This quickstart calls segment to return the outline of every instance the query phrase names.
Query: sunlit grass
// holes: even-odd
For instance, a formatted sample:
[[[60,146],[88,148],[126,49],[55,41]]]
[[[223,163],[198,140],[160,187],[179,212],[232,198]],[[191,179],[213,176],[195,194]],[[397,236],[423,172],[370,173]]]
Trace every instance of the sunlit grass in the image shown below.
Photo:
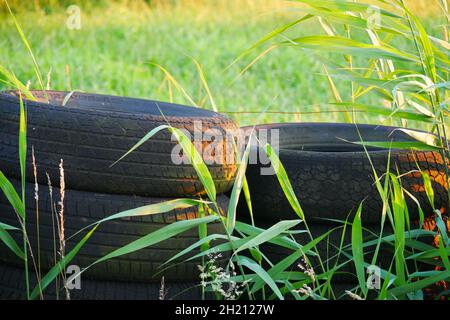
[[[62,5],[51,10],[45,9],[45,1],[41,1],[40,10],[36,12],[31,4],[30,10],[17,9],[16,15],[38,60],[43,75],[51,74],[50,88],[62,90],[78,90],[157,99],[168,101],[172,98],[166,84],[160,86],[164,80],[164,72],[145,63],[152,60],[167,69],[180,83],[196,102],[201,101],[205,94],[197,69],[191,58],[195,58],[202,66],[218,110],[229,114],[243,125],[252,124],[253,115],[245,112],[256,112],[269,106],[269,113],[262,117],[261,122],[294,121],[341,121],[344,117],[342,113],[326,111],[341,109],[322,105],[334,99],[324,78],[322,64],[310,53],[288,48],[282,51],[274,51],[264,58],[264,63],[258,63],[235,82],[233,81],[248,61],[243,61],[224,71],[227,66],[246,48],[268,32],[298,17],[299,13],[288,2],[272,0],[190,1],[176,1],[170,6],[167,1],[160,1],[153,9],[137,1],[125,6],[119,2],[97,7],[82,3],[82,30],[68,30],[65,25],[67,16]],[[13,31],[14,25],[12,19],[5,14],[0,21],[0,50],[1,64],[11,69],[19,79],[25,83],[31,79],[31,87],[38,88],[39,84],[33,72],[33,67],[18,33]],[[308,23],[294,29],[295,35],[316,33],[321,29],[317,23]],[[359,122],[379,122],[380,117],[359,113]],[[173,92],[174,102],[193,104],[180,93]],[[435,19],[428,19],[428,26],[436,33],[440,32]],[[337,84],[342,95],[349,94],[348,87]],[[277,111],[292,112],[291,114],[277,114]],[[17,2],[10,2],[13,11]]]

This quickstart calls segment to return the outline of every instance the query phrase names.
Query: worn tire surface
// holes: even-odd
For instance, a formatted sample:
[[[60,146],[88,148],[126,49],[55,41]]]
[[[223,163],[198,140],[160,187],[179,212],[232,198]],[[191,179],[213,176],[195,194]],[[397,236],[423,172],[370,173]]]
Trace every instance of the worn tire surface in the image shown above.
[[[76,289],[70,290],[70,297],[74,300],[159,300],[161,283],[140,283],[121,281],[107,281],[86,279],[81,278],[81,289]],[[26,299],[25,271],[21,268],[0,264],[0,300],[13,300]],[[201,299],[201,291],[198,286],[198,282],[183,282],[171,283],[165,282],[166,295],[165,299],[196,300]],[[43,298],[49,300],[53,300],[57,299],[57,292],[60,300],[65,300],[65,290],[56,290],[53,282],[43,293]],[[37,283],[33,272],[31,272],[30,287],[33,288]]]
[[[211,111],[161,102],[94,94],[73,93],[63,107],[64,101],[69,92],[47,91],[50,103],[46,102],[42,91],[32,92],[39,102],[24,100],[27,109],[28,123],[28,178],[32,180],[31,148],[34,147],[39,174],[39,182],[46,184],[45,171],[55,178],[59,176],[58,165],[63,158],[67,188],[108,193],[131,194],[162,197],[173,197],[203,194],[204,189],[194,169],[191,164],[174,165],[171,156],[172,150],[177,143],[171,140],[171,135],[166,129],[158,133],[120,162],[111,167],[111,165],[123,155],[151,130],[168,122],[174,127],[188,130],[191,134],[194,130],[194,122],[200,121],[202,127],[198,132],[214,131],[223,135],[227,132],[232,135],[236,134],[237,128],[233,121],[226,117]],[[17,94],[11,91],[0,92],[0,169],[8,177],[20,178],[20,173],[18,158],[19,106]],[[218,193],[225,192],[232,186],[236,170],[236,163],[232,160],[234,153],[224,138],[222,148],[223,152],[222,157],[228,152],[230,161],[213,161],[208,167],[214,180]],[[204,161],[211,161],[213,154],[206,151],[211,142],[202,140]]]
[[[160,281],[163,275],[167,281],[194,281],[200,278],[197,266],[201,261],[183,262],[179,260],[168,269],[159,274],[161,264],[199,239],[198,228],[193,228],[179,235],[139,251],[97,264],[83,274],[88,278],[114,280]],[[176,221],[199,218],[197,207],[190,207],[185,209],[177,209],[166,213],[107,221],[100,225],[71,262],[82,267],[86,267],[106,254],[165,226]],[[70,239],[68,238],[79,230],[101,219],[121,211],[161,202],[169,199],[103,194],[70,190],[66,190],[64,215],[65,225],[66,253],[73,248],[89,229]],[[40,251],[41,267],[46,270],[55,265],[53,231],[57,229],[56,223],[52,218],[52,204],[47,186],[39,185],[39,213]],[[34,184],[28,183],[26,188],[27,220],[27,232],[36,260],[38,250],[36,214],[36,203],[34,197]],[[12,225],[20,227],[15,213],[5,196],[0,194],[0,221]],[[0,247],[0,261],[15,265],[20,265],[24,262],[16,256],[1,242]],[[208,234],[216,233],[224,234],[223,225],[218,222],[208,224]],[[229,199],[225,196],[220,194],[218,201],[223,215],[226,211]],[[59,210],[59,189],[53,187],[53,207]],[[22,243],[22,233],[19,231],[10,233],[18,243]],[[15,180],[14,185],[18,191],[20,184]],[[56,248],[59,249],[58,235],[56,235]]]
[[[323,218],[344,220],[348,217],[352,217],[363,199],[362,223],[379,223],[382,210],[382,202],[375,185],[373,170],[366,154],[361,146],[346,141],[359,142],[358,129],[364,141],[414,141],[411,137],[393,127],[365,125],[314,123],[296,123],[294,124],[282,124],[262,125],[255,127],[258,134],[264,129],[268,130],[268,142],[271,142],[270,129],[279,129],[279,156],[301,205],[308,221],[323,219]],[[426,151],[410,151],[394,149],[390,152],[391,172],[398,170],[400,174],[405,174],[401,180],[403,187],[411,193],[420,203],[426,214],[433,212],[426,195],[421,174],[417,170],[416,162],[422,170],[429,174],[435,194],[435,206],[448,212],[449,205],[444,160],[438,152]],[[261,175],[261,168],[269,167],[264,157],[258,155],[257,161],[249,164],[246,175],[249,187],[255,219],[274,221],[297,218],[286,198],[275,175]],[[385,174],[388,163],[389,149],[367,148],[370,158],[379,176]],[[417,205],[406,195],[411,220],[418,219]],[[239,208],[242,213],[247,212],[247,205],[241,193]],[[259,148],[259,154],[266,155]]]

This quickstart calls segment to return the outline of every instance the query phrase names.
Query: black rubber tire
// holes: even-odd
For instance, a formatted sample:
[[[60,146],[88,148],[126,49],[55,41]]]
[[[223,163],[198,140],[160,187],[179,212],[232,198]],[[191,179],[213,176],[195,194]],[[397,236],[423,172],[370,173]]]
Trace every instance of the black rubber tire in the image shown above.
[[[160,292],[161,283],[141,283],[118,281],[112,281],[92,280],[81,278],[81,288],[70,290],[70,298],[73,300],[159,300]],[[26,299],[26,293],[25,274],[24,269],[3,264],[0,264],[0,300],[22,300]],[[165,299],[188,300],[197,300],[201,299],[201,291],[199,287],[199,282],[187,282],[171,283],[165,282],[165,289],[166,294]],[[60,300],[65,300],[65,289],[56,290],[55,282],[52,282],[43,292],[43,299],[49,300],[53,300],[57,299],[57,292]],[[30,270],[30,286],[32,290],[37,283],[34,273]]]
[[[158,133],[120,162],[111,167],[114,163],[151,130],[168,122],[174,127],[187,130],[192,133],[194,129],[194,121],[201,121],[203,134],[207,129],[222,133],[237,134],[237,127],[231,119],[211,111],[156,101],[93,94],[73,93],[66,105],[62,106],[68,92],[54,91],[47,91],[50,103],[46,103],[43,93],[39,91],[33,91],[34,96],[41,102],[24,100],[27,108],[28,132],[28,146],[27,177],[32,180],[31,150],[34,146],[40,183],[46,184],[45,171],[55,178],[59,175],[58,165],[63,158],[67,188],[108,193],[133,194],[146,196],[169,197],[203,194],[204,189],[192,165],[188,164],[179,165],[172,163],[171,154],[176,142],[171,140],[171,135],[166,129]],[[7,177],[20,178],[18,157],[19,107],[19,99],[13,91],[0,92],[0,168]],[[225,192],[232,186],[236,171],[236,163],[232,159],[235,155],[233,150],[228,162],[208,165],[216,186],[217,193]],[[223,150],[231,150],[224,139]],[[211,142],[203,141],[204,151]],[[204,161],[209,160],[205,151]]]
[[[348,216],[352,219],[360,203],[364,200],[362,216],[363,223],[379,223],[382,210],[382,202],[375,185],[373,170],[366,154],[361,146],[346,141],[359,142],[358,129],[364,141],[414,141],[411,137],[393,127],[366,125],[315,123],[293,123],[291,124],[281,124],[261,125],[256,127],[256,132],[260,133],[262,129],[268,130],[268,143],[271,139],[270,130],[279,129],[279,157],[286,171],[308,221],[323,221],[323,218],[345,220]],[[249,164],[246,175],[249,187],[255,219],[273,221],[297,218],[286,198],[275,175],[261,175],[261,169],[271,166],[260,164],[268,160],[258,156],[266,154],[259,148],[257,161]],[[391,171],[403,174],[417,169],[416,161],[421,169],[429,174],[435,194],[435,206],[450,213],[444,160],[439,152],[423,151],[392,150],[390,151]],[[433,213],[424,189],[422,177],[419,171],[403,176],[401,180],[404,188],[417,198],[427,215]],[[368,154],[380,178],[386,173],[389,155],[389,150],[378,148],[368,148]],[[419,218],[416,203],[406,195],[411,221]],[[239,210],[243,219],[248,212],[245,200],[241,193]],[[253,152],[258,152],[254,147]],[[252,130],[248,127],[244,130]]]
[[[167,281],[189,281],[199,279],[198,260],[190,262],[176,264],[156,276],[157,272],[161,271],[160,266],[170,258],[198,240],[198,228],[194,228],[172,238],[141,250],[96,265],[86,271],[85,276],[89,278],[98,279],[130,281],[153,281],[158,282],[163,275]],[[165,226],[176,221],[198,218],[197,206],[184,209],[176,209],[168,213],[114,220],[102,223],[71,262],[83,268],[89,265],[106,254]],[[103,194],[70,190],[66,190],[64,215],[65,225],[66,253],[73,248],[88,230],[70,239],[68,238],[79,230],[101,219],[121,211],[168,200],[161,198],[147,198],[132,196]],[[55,264],[53,234],[52,208],[48,187],[39,184],[39,213],[40,249],[41,267],[46,271]],[[37,260],[37,239],[36,206],[34,196],[34,184],[28,183],[26,188],[27,220],[27,234]],[[0,221],[18,227],[19,223],[15,213],[5,196],[0,194]],[[0,261],[15,265],[20,265],[24,263],[16,256],[1,242],[0,247]],[[223,234],[224,230],[222,223],[217,222],[208,224],[208,234],[216,233]],[[223,214],[226,212],[229,200],[225,195],[219,195],[218,202]],[[14,239],[20,244],[23,240],[21,231],[10,232]],[[53,188],[54,204],[59,200],[59,189]],[[15,188],[19,191],[19,183],[14,181]],[[56,247],[59,248],[58,236],[56,235]]]
[[[309,224],[309,228],[314,239],[316,239],[330,230],[333,230],[330,234],[316,245],[316,247],[326,271],[331,269],[340,264],[346,263],[335,272],[331,281],[353,283],[357,284],[357,279],[355,266],[350,257],[353,256],[351,246],[351,226],[347,226],[345,233],[342,225]],[[272,263],[278,263],[295,251],[268,243],[261,246],[262,251]],[[395,257],[395,251],[393,245],[382,243],[380,249],[376,263],[378,267],[388,270]],[[372,226],[363,231],[363,238],[365,243],[378,237],[380,233],[380,226],[376,227]],[[421,263],[416,265],[411,261],[407,261],[407,265],[410,272],[416,271],[416,269],[431,271],[432,266]],[[308,254],[307,256],[315,272],[319,274],[324,272],[317,257]],[[376,246],[364,247],[364,259],[366,263],[372,261]],[[294,235],[296,242],[302,245],[308,244],[311,240],[307,233],[302,233]],[[382,236],[387,236],[393,234],[392,228],[386,224]],[[422,237],[417,239],[431,245],[433,240],[433,237]],[[295,262],[289,270],[297,271],[301,271]],[[304,226],[300,226],[298,230],[305,230]],[[346,250],[339,251],[340,246]],[[267,224],[260,227],[268,228]],[[342,240],[343,232],[344,236]]]

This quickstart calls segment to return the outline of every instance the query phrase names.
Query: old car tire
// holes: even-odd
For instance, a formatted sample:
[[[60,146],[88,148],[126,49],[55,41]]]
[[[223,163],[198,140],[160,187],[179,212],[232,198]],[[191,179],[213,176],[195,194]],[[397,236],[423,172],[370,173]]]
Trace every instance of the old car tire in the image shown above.
[[[198,228],[194,228],[150,247],[95,265],[84,273],[87,278],[113,280],[160,281],[162,275],[168,281],[193,281],[199,279],[198,266],[202,260],[185,261],[178,260],[163,271],[159,267],[170,258],[192,244],[199,240]],[[86,267],[107,254],[148,234],[176,221],[199,218],[197,206],[183,209],[178,209],[165,213],[107,221],[100,225],[71,262],[82,267]],[[118,212],[164,201],[170,199],[105,194],[72,190],[65,190],[64,210],[66,253],[70,251],[89,230],[71,238],[77,231],[102,219]],[[57,223],[54,218],[59,208],[59,188],[52,187],[53,203],[50,196],[48,186],[38,185],[39,203],[39,239],[41,266],[45,271],[55,265],[55,246],[54,237],[56,237],[56,251],[59,251]],[[38,247],[37,235],[38,229],[36,203],[34,196],[35,185],[28,182],[26,186],[27,232],[36,260],[38,256]],[[0,193],[0,221],[20,228],[16,214],[4,195]],[[24,263],[0,241],[0,261],[18,266]],[[207,225],[208,234],[225,234],[222,222],[214,222]],[[226,212],[229,199],[224,195],[219,195],[217,200],[222,216]],[[10,231],[17,243],[22,243],[22,233]],[[20,185],[18,181],[12,181],[18,191]]]
[[[449,212],[448,187],[446,180],[445,160],[438,151],[413,151],[367,147],[370,162],[366,153],[360,145],[352,143],[361,141],[359,133],[364,141],[414,141],[410,136],[394,127],[366,125],[319,123],[294,123],[290,124],[280,124],[260,125],[255,128],[257,134],[267,129],[268,139],[271,143],[271,130],[278,130],[279,138],[279,156],[308,221],[330,219],[344,220],[352,217],[363,200],[362,223],[379,223],[382,211],[382,202],[375,185],[375,180],[371,162],[380,178],[386,173],[389,156],[391,172],[402,174],[401,185],[415,197],[426,214],[432,214],[434,209],[430,206],[425,190],[423,180],[418,168],[429,174],[434,191],[436,208]],[[281,188],[276,176],[262,173],[261,169],[269,167],[264,158],[265,152],[260,148],[254,147],[253,152],[258,155],[256,161],[249,163],[246,174],[249,186],[255,220],[276,221],[297,218]],[[411,221],[419,219],[417,205],[409,196],[405,195],[408,204]],[[242,220],[247,212],[246,202],[242,194],[239,204]],[[248,131],[253,128],[243,128]]]
[[[202,137],[202,151],[215,184],[217,193],[225,192],[232,186],[236,171],[236,164],[234,160],[234,150],[230,141],[237,132],[237,127],[231,119],[211,111],[163,102],[104,95],[55,91],[32,91],[37,101],[23,100],[27,109],[28,141],[28,154],[27,169],[28,177],[32,179],[31,149],[34,148],[39,175],[39,182],[46,184],[45,172],[57,177],[59,162],[63,159],[67,187],[71,189],[85,190],[99,192],[164,197],[173,197],[203,194],[205,190],[192,165],[187,163],[175,164],[171,157],[177,142],[171,140],[171,134],[166,130],[159,132],[140,147],[115,165],[110,166],[155,127],[169,124],[174,127],[186,130],[193,135],[195,125]],[[0,169],[6,176],[20,178],[20,171],[18,157],[19,99],[15,91],[2,91],[0,95]],[[215,155],[206,148],[214,143],[218,151]],[[215,142],[214,134],[224,139]]]
[[[160,296],[161,283],[146,283],[119,281],[114,281],[94,280],[81,278],[79,289],[75,288],[69,291],[71,300],[159,300]],[[15,267],[4,264],[0,264],[0,300],[26,300],[26,295],[25,272],[23,267]],[[164,282],[164,289],[165,293],[161,298],[167,299],[192,300],[198,300],[202,297],[198,282]],[[58,291],[53,283],[43,290],[43,296],[36,299],[57,300],[55,299],[66,300],[66,295],[65,291],[61,283]],[[37,284],[35,275],[31,270],[30,275],[30,287],[33,289]]]

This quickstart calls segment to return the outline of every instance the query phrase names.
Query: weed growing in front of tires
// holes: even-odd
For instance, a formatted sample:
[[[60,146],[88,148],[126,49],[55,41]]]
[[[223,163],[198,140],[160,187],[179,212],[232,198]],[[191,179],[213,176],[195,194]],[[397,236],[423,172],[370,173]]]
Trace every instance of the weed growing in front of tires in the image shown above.
[[[233,280],[237,275],[233,262],[229,264],[229,270],[227,270],[222,267],[217,265],[217,260],[223,256],[219,252],[219,254],[210,253],[206,262],[205,265],[198,265],[200,273],[201,285],[204,289],[210,289],[214,293],[218,299],[232,300],[236,300],[243,294],[243,290],[249,280],[242,283],[238,283]]]

